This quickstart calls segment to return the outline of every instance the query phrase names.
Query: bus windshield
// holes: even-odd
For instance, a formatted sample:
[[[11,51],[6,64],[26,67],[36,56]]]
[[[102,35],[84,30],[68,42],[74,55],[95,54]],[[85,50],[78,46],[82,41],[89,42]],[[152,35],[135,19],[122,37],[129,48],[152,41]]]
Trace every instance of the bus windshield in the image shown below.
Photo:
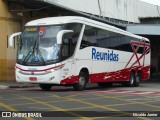
[[[31,65],[33,64],[36,65],[49,63],[53,63],[58,61],[59,59],[60,46],[57,43],[57,33],[62,30],[64,29],[64,25],[58,25],[56,26],[49,26],[29,27],[25,27],[25,28],[21,36],[20,42],[19,45],[18,53],[17,58],[17,62],[20,63]]]

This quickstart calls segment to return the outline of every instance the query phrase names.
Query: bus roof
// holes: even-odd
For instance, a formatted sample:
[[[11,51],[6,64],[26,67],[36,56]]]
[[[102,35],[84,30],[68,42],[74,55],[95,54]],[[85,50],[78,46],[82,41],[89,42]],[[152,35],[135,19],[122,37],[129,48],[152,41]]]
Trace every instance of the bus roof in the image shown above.
[[[143,40],[149,41],[148,39],[140,36],[135,35],[126,31],[120,29],[110,25],[103,23],[97,21],[82,17],[74,16],[61,16],[59,17],[50,17],[34,20],[29,22],[24,26],[42,26],[46,25],[44,26],[51,25],[65,24],[70,23],[80,23],[93,26],[99,28],[104,29],[110,31],[111,31],[122,34],[133,37],[140,39],[145,39]]]

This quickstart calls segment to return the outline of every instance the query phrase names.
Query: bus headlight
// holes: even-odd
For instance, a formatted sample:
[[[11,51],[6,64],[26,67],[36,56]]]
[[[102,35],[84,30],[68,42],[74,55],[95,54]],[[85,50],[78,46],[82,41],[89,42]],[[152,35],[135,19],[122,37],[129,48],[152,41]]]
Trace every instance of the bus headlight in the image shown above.
[[[49,69],[51,70],[47,70],[46,73],[51,73],[55,71],[54,69]]]
[[[64,67],[64,63],[63,65],[60,65],[46,71],[48,72],[52,73],[50,72],[54,72],[58,70],[59,70]]]

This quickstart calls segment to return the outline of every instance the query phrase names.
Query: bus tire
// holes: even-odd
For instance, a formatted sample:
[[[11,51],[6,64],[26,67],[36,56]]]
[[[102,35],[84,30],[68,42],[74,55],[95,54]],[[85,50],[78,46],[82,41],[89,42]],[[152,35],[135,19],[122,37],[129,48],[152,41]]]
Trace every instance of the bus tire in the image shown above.
[[[108,83],[104,82],[101,82],[97,83],[99,87],[104,87],[102,88],[106,87],[110,87],[114,84],[111,82],[106,82]]]
[[[131,72],[129,80],[127,85],[130,87],[133,87],[135,82],[135,76],[134,72]]]
[[[51,89],[52,85],[48,84],[39,84],[39,85],[42,90],[49,91]]]
[[[139,86],[141,79],[141,74],[139,72],[135,77],[135,79],[134,86],[137,87]]]
[[[79,82],[73,85],[74,90],[78,91],[82,91],[86,88],[87,80],[87,76],[82,70],[79,74],[78,81]]]

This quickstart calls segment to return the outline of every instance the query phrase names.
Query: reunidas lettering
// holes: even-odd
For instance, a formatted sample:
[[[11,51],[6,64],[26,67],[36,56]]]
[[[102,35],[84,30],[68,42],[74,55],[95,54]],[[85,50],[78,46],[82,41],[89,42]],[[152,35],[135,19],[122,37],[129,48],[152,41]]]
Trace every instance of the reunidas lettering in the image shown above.
[[[111,61],[119,61],[119,54],[115,54],[112,49],[111,51],[109,50],[106,52],[99,52],[94,48],[92,48],[92,59],[97,60]]]

